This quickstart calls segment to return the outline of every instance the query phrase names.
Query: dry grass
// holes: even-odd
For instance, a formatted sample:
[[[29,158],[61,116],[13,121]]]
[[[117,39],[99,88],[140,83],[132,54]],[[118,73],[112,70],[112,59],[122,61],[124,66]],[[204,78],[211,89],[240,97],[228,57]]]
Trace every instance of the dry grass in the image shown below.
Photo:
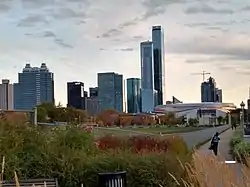
[[[209,156],[202,155],[196,151],[193,156],[194,161],[194,165],[192,166],[188,164],[184,163],[180,163],[184,170],[186,170],[189,180],[188,182],[183,180],[177,181],[174,176],[170,172],[169,174],[175,181],[179,186],[188,187],[250,187],[250,169],[243,165],[237,164],[225,164],[224,161],[221,161],[221,158],[209,155]],[[16,187],[20,187],[19,180],[15,171],[14,176]],[[2,179],[4,168],[2,167],[1,178],[0,183],[0,187],[2,187],[1,183],[3,178]],[[5,157],[2,161],[2,165],[3,167],[5,163]],[[236,170],[235,167],[236,165],[242,168]],[[46,183],[44,183],[43,187],[47,187]],[[41,187],[43,186],[35,186],[37,187]]]
[[[234,164],[227,164],[220,158],[213,156],[206,156],[199,153],[195,152],[193,156],[194,160],[194,165],[192,166],[185,164],[181,164],[183,168],[187,171],[188,179],[189,177],[189,182],[183,181],[185,180],[175,182],[180,186],[191,187],[250,187],[250,169],[245,166],[238,163]],[[175,180],[177,180],[171,174],[169,175]]]
[[[2,166],[0,176],[1,176],[0,181],[0,187],[4,186],[3,185],[4,177],[3,178],[4,174],[5,162],[5,157],[3,157],[2,162]],[[21,187],[19,181],[18,175],[17,175],[16,171],[14,171],[14,175],[15,185],[17,187]],[[32,187],[47,187],[47,185],[45,181],[43,186],[35,186],[33,183]]]
[[[15,112],[11,111],[7,111],[2,114],[1,115],[1,121],[9,123],[25,123],[30,120],[29,119],[28,113],[22,112]]]

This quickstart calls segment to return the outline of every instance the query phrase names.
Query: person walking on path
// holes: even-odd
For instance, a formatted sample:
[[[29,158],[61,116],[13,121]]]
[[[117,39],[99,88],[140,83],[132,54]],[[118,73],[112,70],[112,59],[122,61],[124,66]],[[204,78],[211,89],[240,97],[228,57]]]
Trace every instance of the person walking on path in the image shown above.
[[[237,124],[236,123],[232,123],[231,128],[233,129],[231,130],[236,130]]]
[[[218,146],[220,139],[219,134],[217,131],[214,136],[212,138],[211,143],[209,148],[211,151],[212,149],[214,153],[217,157],[218,151]]]

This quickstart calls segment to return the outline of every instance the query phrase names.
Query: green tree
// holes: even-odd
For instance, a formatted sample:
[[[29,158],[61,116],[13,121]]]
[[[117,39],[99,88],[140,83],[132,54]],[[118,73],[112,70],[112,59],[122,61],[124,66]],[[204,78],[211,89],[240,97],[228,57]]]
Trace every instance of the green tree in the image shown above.
[[[199,122],[200,121],[196,118],[189,118],[188,121],[189,126],[196,126]]]
[[[48,114],[45,108],[40,106],[41,107],[37,107],[37,118],[38,122],[46,122],[48,115]]]
[[[228,115],[223,118],[223,122],[224,124],[228,124],[229,122],[229,118],[228,120],[229,116]]]
[[[54,104],[52,103],[43,103],[37,107],[38,111],[40,107],[44,108],[47,112],[48,117],[50,121],[50,122],[54,122],[56,120],[57,116],[56,117],[56,112],[55,108],[56,108]]]
[[[217,119],[219,126],[223,121],[223,117],[222,116],[218,116]]]

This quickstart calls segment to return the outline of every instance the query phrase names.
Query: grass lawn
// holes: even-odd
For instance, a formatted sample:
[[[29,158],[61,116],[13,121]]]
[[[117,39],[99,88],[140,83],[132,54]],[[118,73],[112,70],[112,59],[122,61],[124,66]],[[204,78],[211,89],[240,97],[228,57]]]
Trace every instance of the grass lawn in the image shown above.
[[[127,130],[118,128],[96,128],[93,130],[94,136],[98,137],[108,135],[122,136],[139,135],[149,135],[149,133],[147,132],[133,131],[132,127],[131,130]]]
[[[122,128],[124,129],[116,128],[95,128],[94,131],[94,135],[98,137],[99,136],[107,135],[107,134],[111,135],[120,136],[141,135],[153,135],[151,136],[162,134],[171,134],[178,133],[191,132],[205,129],[206,127],[169,127],[165,126],[163,127],[155,127],[131,128]]]
[[[165,134],[182,133],[187,132],[191,132],[205,129],[206,128],[208,127],[172,127],[162,126],[160,127],[153,127],[147,128],[149,127],[141,128],[137,128],[133,129],[133,131],[146,132],[146,133],[161,134],[159,133]]]

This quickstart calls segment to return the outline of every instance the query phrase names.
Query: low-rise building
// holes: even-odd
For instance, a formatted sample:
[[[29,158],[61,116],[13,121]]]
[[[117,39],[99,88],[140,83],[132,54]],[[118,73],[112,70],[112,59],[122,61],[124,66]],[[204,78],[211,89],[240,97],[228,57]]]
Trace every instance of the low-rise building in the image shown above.
[[[223,117],[227,116],[230,110],[232,110],[236,109],[236,106],[232,103],[222,103],[205,102],[201,103],[182,103],[172,104],[160,105],[156,107],[154,112],[160,114],[166,114],[170,112],[171,112],[175,113],[176,117],[186,117],[187,119],[194,118],[198,119],[200,125],[206,125],[213,124],[219,116]]]

